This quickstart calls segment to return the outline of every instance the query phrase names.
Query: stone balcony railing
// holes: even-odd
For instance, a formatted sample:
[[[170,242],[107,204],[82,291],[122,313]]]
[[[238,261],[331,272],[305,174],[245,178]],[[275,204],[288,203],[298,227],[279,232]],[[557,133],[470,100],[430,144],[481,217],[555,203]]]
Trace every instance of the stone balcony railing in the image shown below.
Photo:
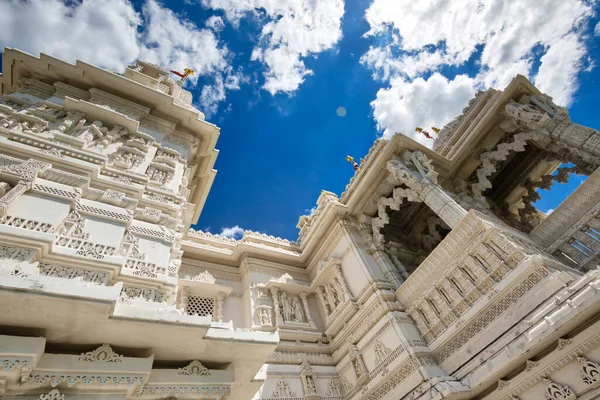
[[[478,301],[491,292],[493,287],[525,257],[525,250],[505,235],[479,212],[471,211],[432,252],[427,258],[397,291],[397,296],[415,321],[425,340],[430,343],[439,336]]]
[[[541,303],[552,296],[572,280],[576,271],[552,258],[523,234],[477,211],[471,210],[453,229],[397,291],[396,296],[411,316],[431,350],[437,363],[446,371],[453,371],[473,356],[480,352],[512,326],[521,321]]]

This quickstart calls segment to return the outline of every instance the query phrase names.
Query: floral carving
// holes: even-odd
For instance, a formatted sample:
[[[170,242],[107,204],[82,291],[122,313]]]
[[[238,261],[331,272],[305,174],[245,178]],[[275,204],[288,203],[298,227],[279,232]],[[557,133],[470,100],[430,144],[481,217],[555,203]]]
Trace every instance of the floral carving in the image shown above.
[[[546,400],[566,400],[570,399],[575,398],[575,393],[567,386],[560,385],[556,383],[549,379],[545,378],[543,381],[544,386],[545,384]]]
[[[585,358],[580,356],[581,357],[577,357],[577,360],[580,365],[580,369],[581,375],[583,382],[587,384],[587,385],[591,385],[595,383],[600,381],[600,365]]]
[[[0,368],[4,371],[11,371],[12,369],[24,367],[30,364],[31,361],[27,359],[7,358],[3,358],[1,359],[0,360]]]
[[[123,361],[123,356],[118,354],[113,351],[109,344],[104,344],[93,351],[81,354],[78,360],[80,361],[97,362],[104,362],[119,363]]]
[[[192,277],[188,275],[185,276],[185,279],[197,282],[207,283],[209,284],[213,284],[217,281],[216,280],[210,272],[206,271]]]
[[[63,400],[65,399],[65,395],[60,393],[58,389],[52,389],[48,394],[44,394],[40,395],[39,400]]]
[[[180,368],[178,374],[181,375],[188,375],[207,376],[211,376],[210,370],[204,366],[200,361],[194,359],[190,364],[183,368]]]

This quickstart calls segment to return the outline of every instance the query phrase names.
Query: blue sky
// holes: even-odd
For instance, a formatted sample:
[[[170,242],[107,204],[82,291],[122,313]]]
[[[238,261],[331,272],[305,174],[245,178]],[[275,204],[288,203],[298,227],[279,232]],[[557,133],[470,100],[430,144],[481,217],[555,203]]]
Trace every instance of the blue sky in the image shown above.
[[[442,126],[460,112],[476,90],[491,87],[503,88],[517,72],[525,75],[557,102],[568,106],[573,121],[599,129],[600,117],[597,112],[600,48],[597,2],[584,0],[543,0],[533,8],[529,0],[456,0],[451,3],[441,0],[410,1],[406,0],[205,0],[167,1],[88,0],[66,4],[58,0],[33,0],[26,2],[14,0],[0,4],[0,45],[19,48],[35,55],[42,51],[71,61],[79,59],[119,71],[139,57],[172,68],[192,67],[198,72],[186,87],[194,93],[195,103],[221,130],[216,167],[218,173],[197,228],[236,236],[247,229],[295,240],[297,217],[310,211],[322,189],[341,194],[354,171],[344,158],[349,154],[358,159],[366,154],[375,139],[400,131],[413,136],[414,126]],[[544,212],[552,209],[581,182],[582,177],[574,177],[568,185],[556,185],[551,192],[544,192],[536,206]],[[336,114],[338,106],[348,111],[342,118]]]

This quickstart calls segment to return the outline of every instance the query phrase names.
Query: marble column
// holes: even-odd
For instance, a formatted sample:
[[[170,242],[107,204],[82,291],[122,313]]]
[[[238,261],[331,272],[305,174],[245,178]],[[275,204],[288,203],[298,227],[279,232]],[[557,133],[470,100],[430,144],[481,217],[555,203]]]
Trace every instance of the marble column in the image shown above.
[[[312,326],[315,326],[313,319],[312,319],[308,304],[307,299],[308,294],[306,292],[302,292],[301,291],[300,296],[303,306],[308,323]]]
[[[273,300],[273,306],[275,310],[276,323],[279,325],[283,324],[280,308],[278,295],[279,289],[277,288],[271,288],[271,292]]]

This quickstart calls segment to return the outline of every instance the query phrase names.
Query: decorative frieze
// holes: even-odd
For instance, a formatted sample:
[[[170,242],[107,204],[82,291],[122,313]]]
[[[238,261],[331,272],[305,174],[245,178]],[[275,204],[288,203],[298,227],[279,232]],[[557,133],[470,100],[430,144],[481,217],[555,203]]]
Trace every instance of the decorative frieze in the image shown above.
[[[148,288],[137,287],[128,285],[124,285],[120,296],[119,301],[125,304],[131,304],[131,300],[140,300],[150,302],[158,302],[158,303],[166,301],[166,294],[158,291],[154,289]]]
[[[141,375],[119,375],[102,373],[102,374],[91,373],[87,374],[76,373],[70,374],[32,371],[31,380],[37,384],[49,384],[53,387],[55,387],[62,383],[66,383],[69,387],[79,383],[85,386],[95,383],[102,385],[109,383],[115,386],[124,385],[131,386],[144,384],[146,377]]]
[[[199,398],[206,397],[219,397],[227,394],[230,390],[230,386],[226,385],[145,385],[134,393],[134,397],[157,396],[161,398],[171,396]]]
[[[104,285],[108,284],[108,273],[106,272],[96,271],[79,268],[52,264],[40,263],[38,267],[39,274],[42,275],[67,279],[74,279],[81,278],[82,282]]]
[[[0,260],[4,260],[27,261],[31,261],[36,251],[33,250],[17,247],[8,246],[4,245],[0,245]]]

